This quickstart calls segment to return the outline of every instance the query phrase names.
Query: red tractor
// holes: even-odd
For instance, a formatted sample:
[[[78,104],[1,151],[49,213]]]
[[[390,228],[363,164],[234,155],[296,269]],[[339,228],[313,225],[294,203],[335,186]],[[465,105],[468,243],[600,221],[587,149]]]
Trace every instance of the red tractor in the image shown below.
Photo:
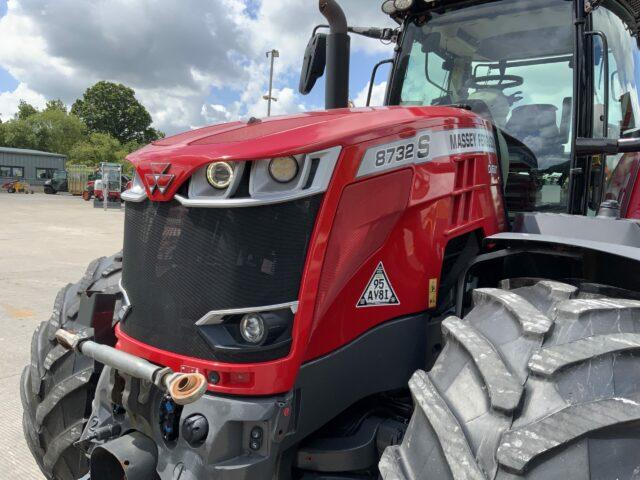
[[[317,29],[307,49],[300,90],[307,93],[321,74],[326,73],[326,111],[213,126],[162,139],[128,156],[137,171],[133,187],[121,196],[126,202],[124,252],[92,262],[80,283],[63,288],[56,300],[53,314],[34,334],[31,363],[21,377],[25,436],[46,478],[60,480],[348,479],[631,479],[640,472],[640,223],[639,153],[640,5],[637,1],[531,0],[388,0],[382,10],[399,24],[396,29],[350,27],[336,0],[319,0],[329,30]],[[396,43],[384,107],[348,109],[350,32]]]

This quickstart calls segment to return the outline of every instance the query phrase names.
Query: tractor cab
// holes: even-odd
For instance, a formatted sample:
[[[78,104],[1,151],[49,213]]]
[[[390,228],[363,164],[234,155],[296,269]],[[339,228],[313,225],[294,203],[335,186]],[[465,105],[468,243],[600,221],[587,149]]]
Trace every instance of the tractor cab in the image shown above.
[[[513,1],[507,0],[463,8],[425,12],[406,19],[401,41],[401,47],[388,96],[388,103],[406,106],[423,105],[460,105],[473,111],[496,126],[508,211],[567,210],[571,150],[572,110],[574,101],[573,80],[574,74],[572,6],[569,2],[545,1]]]
[[[584,213],[596,212],[622,155],[618,154],[595,159],[589,164],[574,155],[573,139],[579,137],[616,139],[634,137],[639,110],[637,82],[640,56],[634,13],[619,2],[566,2],[551,0],[504,0],[493,2],[479,2],[461,7],[458,2],[417,2],[403,13],[397,10],[392,14],[403,26],[387,99],[389,105],[462,105],[493,123],[497,133],[507,208],[510,212],[545,211]],[[589,185],[588,196],[582,197],[585,185]],[[580,23],[574,23],[578,11]]]
[[[392,64],[384,105],[417,106],[456,106],[470,110],[492,123],[495,128],[506,204],[509,213],[538,211],[595,214],[603,200],[615,200],[626,206],[635,180],[627,174],[638,167],[635,155],[597,151],[594,157],[576,154],[576,139],[607,139],[612,141],[637,137],[640,109],[637,84],[639,74],[640,50],[637,36],[639,12],[632,2],[616,1],[501,0],[468,2],[440,0],[387,0],[382,6],[383,11],[400,25],[395,31],[346,27],[347,32],[396,41],[395,57],[385,62]],[[337,74],[345,71],[343,55],[331,58],[332,47],[327,52],[328,77],[327,106],[335,106],[335,85],[345,81],[332,79],[331,62],[337,63]],[[339,43],[338,34],[333,31],[326,39],[313,38],[307,51],[309,56],[312,44],[323,48],[327,42]],[[304,77],[313,65],[308,58],[302,73]]]

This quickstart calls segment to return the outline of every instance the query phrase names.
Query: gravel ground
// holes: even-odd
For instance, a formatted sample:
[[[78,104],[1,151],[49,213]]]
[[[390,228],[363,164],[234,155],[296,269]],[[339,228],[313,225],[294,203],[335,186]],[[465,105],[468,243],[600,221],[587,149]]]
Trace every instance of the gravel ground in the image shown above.
[[[32,333],[38,324],[49,317],[56,293],[66,284],[80,280],[88,263],[96,257],[112,254],[121,249],[123,230],[123,211],[92,209],[92,203],[67,195],[28,195],[0,193],[0,364],[3,368],[0,374],[0,425],[0,452],[0,470],[2,478],[29,479],[42,479],[43,477],[31,456],[23,438],[21,422],[22,411],[19,392],[20,373],[29,360],[29,349]]]

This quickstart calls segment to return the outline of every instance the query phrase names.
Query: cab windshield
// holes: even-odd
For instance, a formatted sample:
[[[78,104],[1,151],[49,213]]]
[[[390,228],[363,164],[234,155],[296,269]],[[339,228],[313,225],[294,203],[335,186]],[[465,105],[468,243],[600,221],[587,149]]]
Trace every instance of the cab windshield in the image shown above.
[[[506,178],[508,201],[510,191],[515,192],[511,207],[517,210],[562,210],[566,208],[570,157],[573,92],[573,19],[571,2],[554,0],[503,0],[440,13],[433,12],[415,19],[407,26],[402,47],[402,53],[396,78],[400,85],[391,91],[396,103],[403,105],[441,105],[464,104],[499,127],[508,146],[508,163],[502,162],[509,172]]]

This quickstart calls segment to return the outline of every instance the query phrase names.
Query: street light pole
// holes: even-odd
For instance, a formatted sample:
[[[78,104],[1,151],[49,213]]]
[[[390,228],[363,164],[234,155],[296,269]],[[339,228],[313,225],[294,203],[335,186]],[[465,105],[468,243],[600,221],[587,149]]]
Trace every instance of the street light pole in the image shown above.
[[[274,49],[266,53],[267,58],[271,57],[270,69],[269,90],[268,95],[262,97],[268,101],[268,109],[267,116],[271,116],[271,102],[278,100],[272,96],[273,86],[273,82],[274,66],[275,58],[279,58],[279,50]]]

